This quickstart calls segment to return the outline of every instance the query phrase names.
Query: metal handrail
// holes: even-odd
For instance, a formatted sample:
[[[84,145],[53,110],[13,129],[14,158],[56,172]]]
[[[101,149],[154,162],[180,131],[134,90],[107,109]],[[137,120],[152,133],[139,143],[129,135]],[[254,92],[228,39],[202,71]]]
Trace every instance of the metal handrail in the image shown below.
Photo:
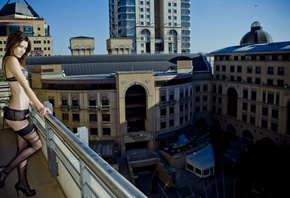
[[[91,170],[107,187],[116,197],[146,197],[145,195],[113,168],[105,161],[99,156],[87,145],[83,141],[78,138],[65,126],[51,114],[45,114],[46,122],[54,129],[80,158]]]

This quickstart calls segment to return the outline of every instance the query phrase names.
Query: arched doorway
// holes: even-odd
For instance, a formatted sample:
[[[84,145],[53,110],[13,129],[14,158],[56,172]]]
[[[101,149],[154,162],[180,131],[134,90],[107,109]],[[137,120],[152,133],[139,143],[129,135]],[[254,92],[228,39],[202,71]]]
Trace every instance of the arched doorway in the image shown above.
[[[125,97],[126,112],[127,130],[129,132],[133,132],[144,131],[145,129],[146,109],[146,94],[145,90],[142,86],[138,85],[132,85],[127,91]]]
[[[253,142],[254,142],[254,138],[251,132],[247,130],[245,130],[242,134],[242,138],[248,141]]]
[[[234,88],[230,88],[228,91],[228,97],[227,112],[228,110],[227,115],[232,116],[236,118],[237,116],[237,107],[238,95],[235,89]]]
[[[232,126],[234,125],[229,124],[226,129],[226,131],[234,135],[236,135],[236,131],[234,127]]]

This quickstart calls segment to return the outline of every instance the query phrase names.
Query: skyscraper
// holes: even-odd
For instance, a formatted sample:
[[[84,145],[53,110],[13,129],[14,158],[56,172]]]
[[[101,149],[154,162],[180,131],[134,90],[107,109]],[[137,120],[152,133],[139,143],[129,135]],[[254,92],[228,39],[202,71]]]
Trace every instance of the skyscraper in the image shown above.
[[[142,54],[143,53],[189,53],[190,51],[190,0],[109,0],[110,38],[119,37],[126,37],[132,39],[132,47],[133,45],[132,53]]]

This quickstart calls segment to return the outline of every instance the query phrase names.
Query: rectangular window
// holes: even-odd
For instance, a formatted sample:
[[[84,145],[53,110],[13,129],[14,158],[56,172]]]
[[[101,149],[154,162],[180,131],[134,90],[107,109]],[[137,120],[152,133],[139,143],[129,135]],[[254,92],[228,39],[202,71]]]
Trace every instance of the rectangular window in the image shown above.
[[[268,107],[262,107],[262,115],[267,116],[268,116]]]
[[[240,73],[242,72],[242,66],[237,66],[237,72]]]
[[[174,119],[170,119],[169,122],[169,127],[174,127]]]
[[[62,120],[65,121],[69,121],[69,114],[67,113],[62,113]]]
[[[274,93],[272,92],[268,92],[268,103],[270,104],[274,104]]]
[[[260,84],[261,83],[261,79],[259,78],[255,78],[255,84]]]
[[[273,79],[267,79],[267,85],[272,86],[273,86]]]
[[[243,91],[243,98],[248,99],[248,91],[249,90],[245,89]]]
[[[244,102],[242,106],[243,110],[246,111],[247,111],[248,107],[248,104]]]
[[[274,122],[272,122],[271,125],[271,131],[273,131],[277,132],[278,130],[278,124]]]
[[[276,93],[276,105],[279,105],[280,101],[279,103],[280,93]]]
[[[242,120],[243,122],[247,122],[247,115],[246,114],[242,114]]]
[[[224,65],[222,65],[222,71],[225,72],[226,72],[226,66]]]
[[[261,127],[267,129],[268,121],[263,119],[262,118],[262,122]]]
[[[91,127],[90,130],[90,135],[93,135],[98,136],[98,128],[96,127]]]
[[[255,116],[250,116],[250,123],[254,125],[255,125]]]
[[[255,69],[255,73],[257,74],[261,74],[261,67],[259,66],[258,65]]]
[[[279,111],[278,109],[272,109],[272,118],[274,118],[278,119]]]
[[[252,66],[248,66],[247,69],[247,73],[252,73]]]
[[[257,96],[257,91],[255,90],[251,90],[251,100],[256,100]]]
[[[269,75],[273,75],[274,73],[274,67],[268,67],[268,71],[267,74]]]
[[[89,121],[92,122],[97,122],[97,114],[89,114]]]
[[[250,109],[251,113],[256,113],[256,104],[251,104],[251,105]]]
[[[169,113],[170,115],[174,115],[174,107],[170,107],[169,109]]]
[[[234,73],[235,71],[235,66],[230,66],[230,72]]]
[[[247,83],[252,83],[252,77],[247,77]]]
[[[166,115],[166,108],[164,108],[160,110],[160,113],[161,117],[165,117]]]
[[[161,128],[162,129],[166,129],[166,121],[162,121],[160,122]]]
[[[283,67],[278,67],[278,73],[276,74],[280,75],[284,75],[284,72],[285,68]]]
[[[80,121],[80,119],[79,114],[72,114],[73,120],[74,121]]]
[[[277,82],[277,86],[280,87],[284,87],[284,80],[282,79],[278,79]]]
[[[110,122],[110,114],[102,114],[102,121],[105,122]]]
[[[110,136],[111,134],[111,128],[105,128],[104,126],[103,131],[103,136]]]

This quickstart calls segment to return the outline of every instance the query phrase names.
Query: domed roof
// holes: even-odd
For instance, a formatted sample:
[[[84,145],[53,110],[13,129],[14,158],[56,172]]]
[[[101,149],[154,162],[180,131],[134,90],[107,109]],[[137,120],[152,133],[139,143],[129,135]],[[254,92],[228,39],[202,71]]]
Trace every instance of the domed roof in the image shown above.
[[[252,23],[251,27],[251,31],[244,35],[240,42],[241,46],[243,44],[256,43],[254,44],[263,43],[272,43],[273,41],[272,37],[266,32],[262,30],[263,28],[262,24],[258,21],[256,21]]]
[[[16,14],[30,17],[34,17],[39,18],[39,15],[35,12],[31,6],[27,4],[27,5],[19,3],[6,3],[2,9],[0,11],[0,16],[6,16]]]

